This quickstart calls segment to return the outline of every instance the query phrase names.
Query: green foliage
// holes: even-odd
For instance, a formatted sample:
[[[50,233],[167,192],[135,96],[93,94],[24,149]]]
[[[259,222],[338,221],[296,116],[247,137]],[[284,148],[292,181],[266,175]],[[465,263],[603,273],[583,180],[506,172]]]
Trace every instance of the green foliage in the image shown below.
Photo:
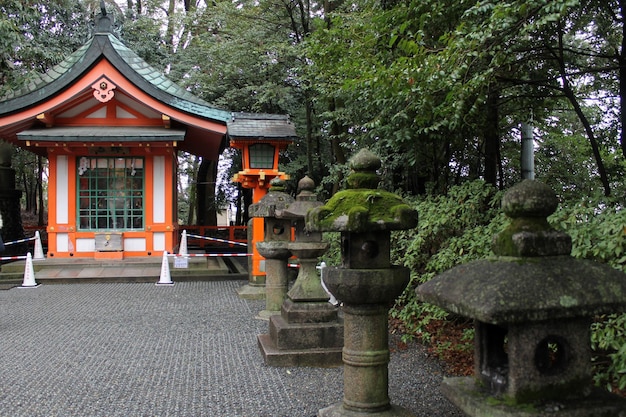
[[[408,267],[411,271],[411,282],[399,298],[391,312],[392,317],[400,319],[407,328],[406,338],[418,334],[423,340],[430,341],[431,335],[426,326],[433,320],[440,320],[447,317],[447,313],[438,307],[417,300],[415,292],[416,287],[455,265],[484,257],[489,254],[492,236],[504,226],[504,215],[498,210],[502,194],[478,179],[452,188],[447,195],[420,198],[413,201],[413,207],[418,211],[419,221],[417,230],[396,232],[393,234],[392,255],[396,262]]]
[[[321,260],[325,262],[328,266],[339,265],[341,264],[341,234],[338,232],[328,232],[323,234],[323,240],[329,243],[329,248],[326,252],[322,257]]]
[[[572,238],[572,256],[577,258],[588,259],[608,264],[622,271],[626,271],[626,213],[621,202],[609,199],[588,197],[583,200],[563,205],[548,219],[557,226],[566,231]]]
[[[590,198],[563,205],[550,219],[553,223],[571,235],[573,244],[572,255],[578,258],[587,259],[608,264],[626,273],[626,211],[618,198],[614,200],[601,197]],[[619,390],[623,392],[626,388],[626,314],[614,314],[596,317],[591,329],[591,341],[594,354],[594,380],[597,385],[606,387],[610,390]]]
[[[604,386],[610,391],[616,389],[624,392],[626,389],[626,314],[613,314],[600,317],[593,323],[591,336],[592,348],[595,354],[593,361],[595,373],[594,376],[594,382],[599,386]]]
[[[591,187],[600,175],[598,165],[609,163],[620,150],[617,141],[620,129],[618,95],[619,44],[623,37],[618,17],[623,14],[617,2],[567,0],[455,1],[426,0],[397,2],[365,0],[336,6],[316,22],[315,29],[305,42],[307,61],[300,73],[315,93],[316,103],[334,103],[318,115],[325,124],[344,127],[332,133],[348,152],[368,145],[385,160],[387,170],[393,173],[395,187],[414,194],[426,192],[427,184],[436,192],[445,192],[450,185],[482,177],[486,164],[485,145],[498,137],[500,171],[498,184],[502,189],[519,178],[519,124],[532,118],[537,140],[556,130],[564,137],[575,135],[591,142],[590,131],[581,129],[582,117],[588,120],[602,148],[600,156],[590,157],[589,143],[573,165],[553,157],[549,170],[560,174],[575,166],[580,189]],[[556,151],[574,155],[566,140],[550,142],[548,153]],[[563,84],[566,80],[574,95],[563,100]],[[619,180],[622,174],[607,167],[609,178]],[[575,116],[576,123],[571,123],[572,108],[582,108]],[[489,118],[497,112],[497,124]],[[561,118],[569,119],[566,127],[560,122]]]
[[[7,0],[0,3],[0,95],[17,88],[23,84],[31,73],[43,73],[56,64],[80,46],[87,39],[88,29],[87,12],[80,2],[69,0],[35,1]]]

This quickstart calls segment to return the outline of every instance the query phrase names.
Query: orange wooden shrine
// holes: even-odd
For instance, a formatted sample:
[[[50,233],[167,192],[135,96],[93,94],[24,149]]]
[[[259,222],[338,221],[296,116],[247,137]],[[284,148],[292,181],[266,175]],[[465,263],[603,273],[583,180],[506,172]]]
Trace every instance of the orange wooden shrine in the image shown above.
[[[216,161],[229,142],[238,147],[237,140],[247,141],[244,152],[257,141],[261,144],[273,143],[278,151],[295,139],[295,128],[286,116],[234,113],[214,108],[168,79],[127,48],[116,36],[114,23],[104,10],[97,18],[94,33],[86,44],[48,72],[38,77],[0,102],[0,139],[48,158],[48,257],[87,257],[120,259],[139,256],[161,256],[164,251],[173,252],[178,242],[177,203],[177,152],[183,151]],[[264,181],[258,181],[251,187],[261,191],[254,193],[255,199],[266,187]]]

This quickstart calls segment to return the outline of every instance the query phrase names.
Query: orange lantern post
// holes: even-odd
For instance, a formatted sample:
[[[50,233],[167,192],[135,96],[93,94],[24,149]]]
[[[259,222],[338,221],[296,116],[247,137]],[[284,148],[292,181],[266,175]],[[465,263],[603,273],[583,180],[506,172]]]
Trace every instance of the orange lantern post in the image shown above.
[[[292,143],[295,136],[295,128],[286,116],[234,113],[232,118],[228,125],[228,132],[231,147],[242,150],[242,171],[235,174],[232,180],[241,184],[245,188],[253,189],[253,204],[258,203],[267,193],[272,179],[278,177],[284,180],[290,179],[288,175],[278,170],[279,153]],[[263,218],[251,218],[250,223],[252,231],[249,241],[249,250],[251,254],[249,273],[249,283],[238,292],[241,298],[260,299],[265,297],[265,259],[257,252],[256,243],[264,240],[264,225]]]

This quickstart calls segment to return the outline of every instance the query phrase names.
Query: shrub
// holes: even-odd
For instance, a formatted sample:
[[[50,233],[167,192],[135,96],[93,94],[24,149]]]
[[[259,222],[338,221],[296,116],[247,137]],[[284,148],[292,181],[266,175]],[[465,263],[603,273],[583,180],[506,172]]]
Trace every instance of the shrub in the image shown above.
[[[571,235],[573,245],[572,256],[606,263],[626,273],[626,212],[619,201],[598,197],[562,205],[550,219],[555,224]],[[593,352],[594,380],[598,386],[603,386],[612,391],[626,392],[626,314],[614,314],[596,317],[591,329],[591,343]]]
[[[451,188],[447,195],[418,198],[412,204],[420,216],[417,230],[396,232],[393,236],[392,255],[396,263],[406,266],[411,270],[411,280],[405,291],[397,300],[391,312],[391,317],[402,321],[405,331],[404,340],[417,336],[424,341],[430,342],[432,335],[427,326],[434,320],[442,320],[450,315],[437,306],[417,300],[415,288],[440,273],[458,264],[481,258],[489,254],[493,234],[502,228],[504,218],[499,209],[502,194],[491,186],[478,180]]]

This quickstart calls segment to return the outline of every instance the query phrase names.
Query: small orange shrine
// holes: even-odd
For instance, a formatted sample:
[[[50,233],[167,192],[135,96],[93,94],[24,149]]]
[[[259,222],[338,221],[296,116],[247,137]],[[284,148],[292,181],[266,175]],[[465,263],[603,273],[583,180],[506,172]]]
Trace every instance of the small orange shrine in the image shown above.
[[[177,151],[183,151],[216,161],[231,139],[229,129],[251,141],[245,146],[244,155],[255,141],[281,143],[272,158],[277,158],[278,150],[295,138],[295,128],[286,116],[234,113],[214,108],[168,79],[127,48],[116,36],[114,22],[104,9],[97,19],[93,36],[86,44],[48,72],[0,102],[0,138],[6,141],[48,158],[48,257],[69,257],[121,258],[139,256],[161,256],[164,251],[173,252],[178,240],[177,207]],[[265,189],[262,181],[254,184],[253,188]]]

